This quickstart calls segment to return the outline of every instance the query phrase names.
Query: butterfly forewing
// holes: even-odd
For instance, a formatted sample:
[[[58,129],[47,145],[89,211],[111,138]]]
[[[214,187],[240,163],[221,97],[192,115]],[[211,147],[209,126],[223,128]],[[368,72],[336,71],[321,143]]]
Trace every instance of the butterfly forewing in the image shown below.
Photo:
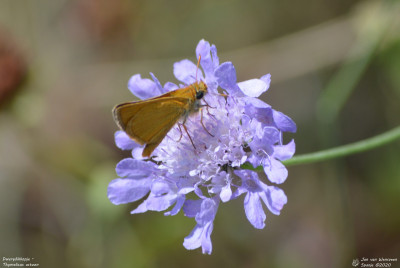
[[[114,110],[114,116],[122,129],[133,139],[142,145],[147,144],[146,148],[150,148],[154,147],[149,154],[155,149],[169,131],[180,118],[189,109],[190,103],[190,99],[178,97],[166,97],[162,98],[157,98],[144,101],[135,102],[118,105]],[[142,156],[148,156],[144,151]]]
[[[116,106],[113,110],[114,119],[120,128],[127,133],[127,135],[141,145],[147,144],[142,153],[144,157],[150,156],[153,151],[162,141],[169,131],[180,118],[183,117],[183,124],[189,114],[193,114],[199,110],[199,101],[207,91],[207,85],[203,82],[196,82],[188,86],[174,90],[153,98],[141,101],[125,103]],[[192,141],[193,148],[195,146]]]

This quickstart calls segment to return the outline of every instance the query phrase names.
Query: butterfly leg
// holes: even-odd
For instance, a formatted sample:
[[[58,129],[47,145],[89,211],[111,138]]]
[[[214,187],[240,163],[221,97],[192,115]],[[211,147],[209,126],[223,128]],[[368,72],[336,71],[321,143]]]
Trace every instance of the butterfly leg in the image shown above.
[[[203,101],[207,104],[202,106],[208,107],[207,108],[207,112],[208,110],[208,108],[213,108],[214,109],[217,107],[213,107],[208,104],[204,98]]]
[[[196,150],[196,146],[195,146],[191,137],[188,131],[186,126],[183,124],[182,125],[188,136],[195,150]]]
[[[180,126],[181,125],[178,121],[178,125],[177,123],[180,133],[180,138],[175,142],[180,142],[181,138],[182,140],[183,135],[182,130]]]
[[[204,125],[203,122],[203,109],[199,109],[202,111],[200,111],[201,115],[201,121],[200,119],[201,124],[206,132],[211,136],[213,137],[215,136],[211,134]]]
[[[200,108],[201,110],[203,108],[201,107],[206,107],[207,111],[207,114],[211,117],[216,121],[218,121],[213,114],[210,113],[209,108],[215,109],[217,107],[214,107],[210,106],[204,99],[202,100],[206,103],[205,105],[201,105]],[[201,123],[203,126],[204,127],[202,120],[203,117],[202,110],[201,111]],[[208,130],[207,132],[209,133]],[[211,133],[210,135],[212,136]]]

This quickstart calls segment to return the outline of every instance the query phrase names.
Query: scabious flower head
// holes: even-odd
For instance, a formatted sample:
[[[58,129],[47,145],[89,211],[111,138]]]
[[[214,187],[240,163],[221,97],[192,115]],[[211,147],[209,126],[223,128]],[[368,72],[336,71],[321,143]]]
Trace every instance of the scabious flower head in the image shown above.
[[[261,181],[257,172],[242,168],[245,163],[249,163],[255,168],[261,165],[270,183],[281,184],[286,180],[288,173],[281,161],[291,158],[295,151],[295,144],[293,140],[287,144],[283,144],[282,137],[283,132],[296,132],[296,125],[289,117],[275,110],[269,105],[257,98],[270,87],[271,76],[267,74],[258,79],[237,82],[235,68],[231,62],[219,63],[216,47],[201,39],[196,49],[196,57],[201,56],[200,64],[204,73],[192,62],[186,59],[174,64],[174,76],[185,85],[196,82],[196,78],[207,83],[209,93],[203,98],[205,105],[201,111],[187,118],[185,124],[196,148],[194,148],[188,136],[176,126],[172,128],[161,143],[152,154],[151,160],[143,158],[141,154],[143,147],[135,143],[123,131],[117,131],[115,135],[116,144],[119,148],[132,151],[132,158],[125,158],[117,164],[116,171],[119,177],[109,183],[108,196],[112,203],[119,204],[133,202],[146,197],[144,201],[130,213],[142,213],[148,211],[162,211],[169,209],[164,215],[175,215],[182,209],[185,216],[195,218],[196,226],[184,240],[183,246],[190,250],[202,247],[203,253],[211,254],[212,249],[211,236],[214,221],[220,202],[227,202],[245,194],[244,205],[246,217],[255,228],[264,228],[266,216],[262,204],[263,202],[273,214],[278,215],[288,199],[283,191],[275,186],[270,186]],[[128,87],[134,95],[142,99],[153,97],[179,88],[176,84],[168,82],[163,86],[151,73],[152,79],[144,79],[139,75],[132,76],[128,83]],[[218,94],[218,87],[226,93],[227,97]]]

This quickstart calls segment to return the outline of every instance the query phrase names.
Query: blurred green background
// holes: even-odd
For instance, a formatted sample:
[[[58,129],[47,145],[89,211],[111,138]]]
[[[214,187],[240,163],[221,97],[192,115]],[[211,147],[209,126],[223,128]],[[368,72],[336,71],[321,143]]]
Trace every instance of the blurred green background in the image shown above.
[[[174,80],[172,66],[175,61],[186,58],[196,61],[194,50],[199,40],[203,38],[216,45],[221,61],[233,61],[240,81],[272,73],[271,89],[261,97],[276,109],[290,116],[298,124],[298,133],[284,136],[287,141],[295,137],[298,155],[352,142],[379,134],[400,124],[400,1],[334,1],[320,0],[298,1],[254,0],[214,1],[42,0],[0,0],[0,253],[1,257],[33,257],[41,267],[257,267],[351,267],[352,259],[379,257],[400,258],[400,142],[367,152],[328,162],[290,167],[288,180],[281,186],[289,198],[280,216],[267,215],[267,224],[264,230],[255,230],[246,219],[243,208],[243,197],[220,206],[212,235],[213,251],[211,256],[202,255],[201,250],[187,251],[181,244],[196,223],[182,216],[164,217],[162,213],[128,214],[137,204],[113,206],[107,198],[107,185],[116,175],[114,169],[118,161],[130,155],[114,147],[113,135],[117,128],[112,119],[111,110],[115,104],[134,99],[125,85],[132,74],[140,73],[147,78],[152,71],[162,83]],[[400,261],[391,265],[400,267]]]

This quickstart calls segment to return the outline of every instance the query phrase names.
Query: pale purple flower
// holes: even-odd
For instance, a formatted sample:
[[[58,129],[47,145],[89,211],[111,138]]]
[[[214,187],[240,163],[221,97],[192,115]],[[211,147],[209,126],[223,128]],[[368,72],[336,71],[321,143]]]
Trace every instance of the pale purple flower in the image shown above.
[[[210,238],[213,228],[213,223],[218,207],[219,203],[219,199],[216,195],[212,198],[208,198],[196,200],[187,200],[183,209],[186,217],[194,217],[197,223],[195,227],[192,231],[184,240],[183,245],[188,249],[195,249],[201,246],[202,248],[202,252],[207,254],[211,254],[212,249],[211,236]]]
[[[264,228],[266,216],[262,207],[261,201],[265,202],[264,203],[273,214],[279,215],[280,211],[287,202],[287,198],[283,191],[277,187],[273,186],[268,186],[262,182],[259,178],[257,173],[253,171],[247,170],[235,170],[234,173],[241,178],[242,184],[238,186],[232,197],[235,198],[244,193],[247,193],[244,202],[244,206],[246,215],[251,224],[256,228],[260,229]]]
[[[201,69],[197,69],[196,64],[188,60],[183,60],[174,64],[174,75],[181,82],[187,85],[202,80],[207,84],[209,93],[204,97],[204,102],[209,106],[202,109],[204,129],[201,123],[201,117],[199,113],[188,118],[185,123],[196,149],[195,150],[188,136],[175,125],[153,153],[150,161],[141,156],[142,147],[134,142],[122,131],[117,131],[115,135],[116,146],[124,150],[132,150],[132,158],[123,159],[117,166],[116,170],[119,177],[111,182],[108,188],[108,196],[112,203],[117,204],[127,203],[146,198],[132,213],[140,213],[148,211],[164,211],[170,208],[164,215],[176,215],[182,208],[186,216],[195,218],[196,226],[184,241],[184,246],[188,249],[202,248],[203,253],[211,254],[212,249],[211,238],[213,223],[220,202],[227,202],[246,193],[244,203],[246,217],[255,228],[264,228],[266,216],[262,203],[274,214],[278,215],[288,199],[282,190],[275,186],[269,186],[260,180],[256,172],[242,169],[242,164],[251,163],[254,168],[262,166],[265,173],[271,183],[280,184],[286,180],[288,173],[281,161],[291,158],[295,151],[295,144],[293,140],[287,144],[283,144],[282,137],[283,132],[296,132],[296,125],[289,117],[275,110],[271,106],[257,98],[270,88],[271,75],[267,74],[258,79],[237,82],[235,67],[231,62],[219,63],[216,47],[201,39],[196,49],[196,57],[201,56]],[[129,80],[128,87],[133,94],[143,99],[153,97],[178,88],[176,84],[168,82],[163,86],[152,73],[152,80],[143,78],[139,75],[135,75]],[[218,94],[219,87],[229,96],[225,97]],[[192,199],[186,198],[189,193],[198,198]]]

